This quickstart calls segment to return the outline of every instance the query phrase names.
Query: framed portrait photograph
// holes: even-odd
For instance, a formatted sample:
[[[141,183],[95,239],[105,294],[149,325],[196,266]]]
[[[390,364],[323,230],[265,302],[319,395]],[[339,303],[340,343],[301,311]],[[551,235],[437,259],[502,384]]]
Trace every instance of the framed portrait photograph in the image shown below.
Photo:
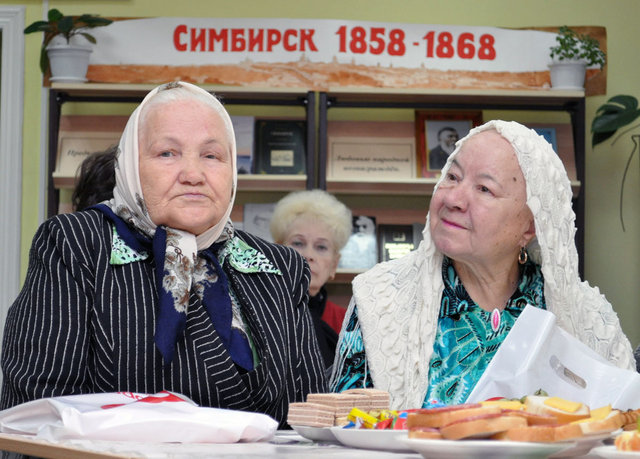
[[[455,143],[461,138],[467,135],[472,128],[482,123],[482,111],[422,111],[418,110],[415,114],[417,154],[422,177],[437,177],[449,156],[455,148]]]

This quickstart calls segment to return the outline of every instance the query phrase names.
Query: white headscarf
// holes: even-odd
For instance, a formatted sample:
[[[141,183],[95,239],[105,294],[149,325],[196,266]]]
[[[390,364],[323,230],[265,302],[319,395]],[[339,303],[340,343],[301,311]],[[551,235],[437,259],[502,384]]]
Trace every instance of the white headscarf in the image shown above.
[[[436,190],[451,167],[452,161],[469,138],[483,131],[494,129],[513,146],[526,182],[527,203],[534,216],[536,235],[527,248],[532,259],[540,265],[544,278],[544,290],[547,309],[556,315],[558,324],[617,366],[625,368],[635,368],[630,343],[623,333],[616,314],[597,288],[593,288],[579,279],[577,251],[575,245],[575,215],[572,209],[572,193],[570,183],[562,162],[547,141],[533,130],[514,122],[494,120],[471,130],[467,136],[459,141],[442,170],[442,176],[436,186]],[[394,408],[421,407],[427,390],[429,369],[443,289],[442,270],[443,255],[434,245],[430,231],[430,218],[428,214],[423,239],[417,250],[402,258],[379,264],[354,280],[352,299],[347,316],[356,304],[370,372],[376,388],[390,391]],[[342,366],[337,362],[334,368],[338,369]]]
[[[150,91],[130,117],[119,142],[119,149],[116,166],[116,185],[114,189],[114,197],[110,204],[115,213],[122,217],[125,208],[133,215],[133,220],[125,219],[148,236],[153,237],[156,227],[149,215],[144,202],[139,174],[139,152],[138,148],[139,132],[139,121],[140,113],[148,102],[161,91],[173,90],[177,88],[182,88],[193,94],[184,94],[184,99],[190,99],[201,100],[203,96],[211,100],[210,104],[225,124],[225,130],[229,135],[228,139],[231,150],[233,181],[232,195],[224,216],[210,228],[196,237],[184,231],[175,230],[182,234],[184,238],[189,239],[193,238],[198,250],[205,249],[218,240],[229,220],[235,199],[237,183],[236,154],[236,148],[235,137],[232,122],[226,110],[216,97],[195,85],[184,82],[174,82],[161,85]]]

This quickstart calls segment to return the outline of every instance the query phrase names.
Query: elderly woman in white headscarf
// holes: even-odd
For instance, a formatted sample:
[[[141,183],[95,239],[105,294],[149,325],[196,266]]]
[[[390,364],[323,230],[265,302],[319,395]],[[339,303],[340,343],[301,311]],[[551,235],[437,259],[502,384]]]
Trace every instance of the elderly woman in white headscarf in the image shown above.
[[[234,229],[229,219],[236,192],[236,145],[230,117],[219,101],[206,91],[187,83],[169,83],[151,91],[131,116],[120,140],[116,166],[116,183],[112,199],[81,212],[53,217],[41,226],[34,238],[25,285],[8,313],[2,352],[3,383],[1,409],[42,397],[87,393],[123,391],[150,393],[166,390],[182,393],[201,405],[267,413],[284,425],[290,402],[303,401],[307,393],[325,391],[324,366],[314,336],[313,325],[307,306],[310,272],[302,257],[293,249],[270,243]]]
[[[558,325],[619,367],[633,369],[634,363],[631,346],[621,329],[617,316],[602,294],[579,278],[571,188],[565,169],[550,145],[534,131],[514,122],[491,121],[474,129],[459,142],[446,164],[431,200],[422,242],[416,250],[402,258],[380,264],[353,280],[353,295],[341,333],[330,387],[336,392],[354,387],[373,386],[390,392],[393,408],[415,408],[435,402],[454,404],[465,402],[518,317],[527,304],[556,314]]]

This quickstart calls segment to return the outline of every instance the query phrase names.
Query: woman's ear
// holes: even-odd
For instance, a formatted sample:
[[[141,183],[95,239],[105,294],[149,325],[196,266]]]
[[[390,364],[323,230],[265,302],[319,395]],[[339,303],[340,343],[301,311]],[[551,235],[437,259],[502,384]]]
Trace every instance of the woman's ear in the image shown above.
[[[535,222],[533,217],[532,215],[529,222],[529,226],[526,229],[522,236],[523,241],[522,239],[523,244],[520,246],[525,247],[526,247],[536,235],[535,226]]]

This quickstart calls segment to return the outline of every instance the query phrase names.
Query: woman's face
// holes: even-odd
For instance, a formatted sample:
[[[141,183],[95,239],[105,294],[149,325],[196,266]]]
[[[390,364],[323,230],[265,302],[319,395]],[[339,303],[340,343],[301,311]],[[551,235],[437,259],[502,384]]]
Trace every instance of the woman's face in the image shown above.
[[[519,248],[527,244],[535,234],[533,217],[526,203],[526,190],[524,178],[512,147],[507,140],[494,131],[484,131],[467,140],[432,198],[430,206],[430,229],[436,248],[451,258],[464,263],[489,265],[516,259]]]
[[[210,107],[199,101],[190,100],[168,102],[151,108],[139,133],[139,175],[144,199],[152,221],[157,225],[162,225],[199,235],[220,221],[223,217],[231,200],[233,179],[231,149],[224,123],[219,115]]]
[[[311,270],[311,280],[309,290],[310,296],[315,296],[323,285],[334,275],[340,258],[340,254],[336,249],[332,236],[331,231],[327,225],[315,219],[310,219],[300,218],[294,221],[288,234],[284,241],[284,245],[291,247],[298,251],[307,261]]]

